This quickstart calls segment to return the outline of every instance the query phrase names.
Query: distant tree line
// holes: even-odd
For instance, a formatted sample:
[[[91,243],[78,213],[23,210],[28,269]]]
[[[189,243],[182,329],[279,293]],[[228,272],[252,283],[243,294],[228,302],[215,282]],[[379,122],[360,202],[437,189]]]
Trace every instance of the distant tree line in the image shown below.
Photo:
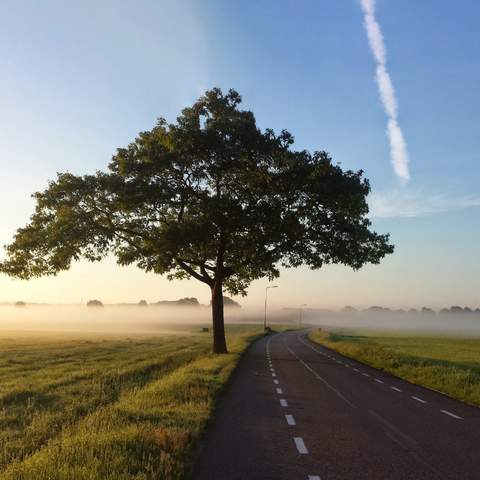
[[[363,310],[359,310],[351,306],[346,306],[340,311],[343,313],[368,312],[377,313],[420,314],[425,314],[429,315],[436,314],[480,314],[480,308],[471,308],[467,306],[463,307],[459,306],[452,306],[448,308],[441,308],[438,312],[428,307],[422,307],[419,309],[414,308],[406,309],[391,309],[387,307],[379,306],[375,305]]]
[[[171,307],[206,307],[200,303],[196,297],[185,297],[177,300],[163,300],[155,302],[149,304],[146,300],[142,299],[136,304],[128,304],[122,303],[117,306],[135,306],[146,307],[150,305],[152,306]],[[228,297],[224,296],[223,300],[225,308],[241,308],[241,305],[239,303]],[[99,300],[95,299],[93,300],[89,300],[86,304],[87,307],[102,307],[105,305]],[[17,305],[21,303],[25,306],[24,302],[17,302]],[[211,301],[210,304],[211,307]]]

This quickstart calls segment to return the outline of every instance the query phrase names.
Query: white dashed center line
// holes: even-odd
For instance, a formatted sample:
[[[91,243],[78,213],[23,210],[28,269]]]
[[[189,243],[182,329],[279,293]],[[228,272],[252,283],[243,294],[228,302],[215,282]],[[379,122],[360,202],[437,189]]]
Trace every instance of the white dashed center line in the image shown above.
[[[321,480],[320,476],[316,475],[309,475],[308,478],[308,480]]]
[[[297,355],[291,348],[286,345],[286,347],[299,362],[308,370],[319,380],[322,382],[332,391],[340,398],[348,404],[353,408],[355,408],[353,404],[347,399],[337,390],[329,383],[323,378],[312,368]]]
[[[274,384],[279,384],[279,381],[275,379],[273,381]]]
[[[356,372],[358,372],[360,371],[356,368],[354,368],[355,373]]]
[[[308,454],[308,451],[302,438],[300,437],[294,437],[294,439],[293,439],[297,449],[300,454]]]
[[[280,399],[280,405],[283,407],[287,407],[288,405],[287,401],[284,399]]]
[[[362,373],[363,376],[369,377],[370,375],[366,373]]]
[[[392,386],[393,387],[389,387],[393,390],[402,393],[400,392],[404,392],[402,390],[396,387]]]
[[[381,384],[385,384],[384,383],[383,381],[379,379],[375,379],[376,382]]]
[[[411,398],[419,402],[424,404],[428,403],[428,402],[420,398],[415,396],[411,396]]]
[[[453,418],[457,419],[462,420],[463,418],[446,410],[441,410],[441,412]]]
[[[283,392],[281,388],[276,388],[277,395],[278,394],[283,394]]]
[[[293,415],[288,414],[286,415],[285,416],[286,420],[288,425],[293,426],[297,425],[296,424],[295,420],[293,416]]]

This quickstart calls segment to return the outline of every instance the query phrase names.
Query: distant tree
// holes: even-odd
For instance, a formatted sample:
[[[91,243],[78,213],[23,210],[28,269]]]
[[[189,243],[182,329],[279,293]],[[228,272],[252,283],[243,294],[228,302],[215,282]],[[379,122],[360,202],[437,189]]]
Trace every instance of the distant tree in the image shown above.
[[[379,306],[372,306],[368,308],[367,311],[374,312],[389,312],[390,310],[390,309],[385,307]]]
[[[229,308],[241,308],[241,306],[240,304],[229,297],[225,296],[223,296],[223,301],[224,307]],[[210,304],[211,306],[211,301]]]
[[[143,299],[138,302],[138,306],[144,307],[148,306],[148,304],[146,300]]]
[[[357,311],[357,309],[351,306],[344,306],[342,310],[343,313],[356,313]]]
[[[427,314],[432,314],[434,313],[433,309],[426,307],[422,307],[421,312]]]
[[[86,304],[87,307],[93,307],[95,308],[102,307],[104,306],[102,302],[98,300],[94,299],[95,300],[89,300]]]
[[[413,314],[414,314],[418,313],[418,310],[414,308],[410,308],[408,311],[408,313]]]
[[[192,307],[190,306],[196,307],[200,306],[200,304],[197,298],[193,297],[186,297],[178,300],[169,301],[167,300],[159,301],[155,304],[161,306],[181,306]]]
[[[459,314],[464,313],[464,311],[462,307],[460,306],[451,306],[450,309],[450,313]]]
[[[193,297],[186,297],[184,298],[180,299],[176,302],[181,306],[200,306],[200,304],[197,298]]]
[[[244,295],[251,281],[265,277],[271,279],[279,276],[279,267],[296,267],[305,265],[316,270],[326,264],[343,264],[359,270],[365,263],[378,263],[385,255],[394,252],[388,236],[372,232],[366,199],[371,187],[361,171],[342,170],[325,151],[293,150],[293,136],[284,130],[277,136],[270,128],[262,132],[257,126],[253,112],[238,109],[242,98],[233,89],[224,95],[219,88],[209,91],[189,108],[185,108],[173,125],[161,118],[151,131],[142,132],[128,147],[118,149],[109,166],[109,172],[82,176],[61,172],[45,191],[35,194],[36,210],[27,226],[18,230],[12,244],[7,247],[7,258],[0,266],[0,270],[9,275],[25,279],[45,275],[53,275],[70,268],[72,261],[82,258],[97,262],[112,251],[121,265],[135,264],[143,270],[166,275],[170,279],[196,278],[211,289],[214,352],[226,352],[223,304],[223,292]]]
[[[22,301],[18,301],[16,302],[15,302],[14,306],[17,307],[26,307],[26,302]]]

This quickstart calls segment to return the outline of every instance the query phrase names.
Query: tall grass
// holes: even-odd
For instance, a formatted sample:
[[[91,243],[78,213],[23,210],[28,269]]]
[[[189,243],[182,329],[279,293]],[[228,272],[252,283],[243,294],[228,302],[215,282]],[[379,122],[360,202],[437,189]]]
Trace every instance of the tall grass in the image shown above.
[[[345,355],[419,385],[435,389],[453,397],[474,405],[480,406],[480,339],[469,339],[419,336],[402,337],[398,335],[384,336],[377,336],[373,333],[364,332],[360,335],[334,332],[314,332],[309,335],[311,339]]]
[[[216,399],[246,346],[261,330],[254,326],[248,328],[230,327],[229,336],[230,354],[213,357],[210,353],[210,337],[206,335],[173,335],[155,338],[36,341],[1,340],[0,372],[0,478],[15,480],[81,480],[182,479],[188,473],[190,456],[196,441],[213,411]]]

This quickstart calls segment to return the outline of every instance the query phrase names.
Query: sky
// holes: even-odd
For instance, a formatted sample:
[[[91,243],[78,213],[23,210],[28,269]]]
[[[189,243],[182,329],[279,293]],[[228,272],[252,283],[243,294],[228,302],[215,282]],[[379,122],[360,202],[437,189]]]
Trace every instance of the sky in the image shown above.
[[[417,0],[323,0],[239,2],[215,0],[65,2],[0,0],[0,244],[9,243],[15,230],[26,223],[34,207],[30,194],[43,188],[60,170],[82,174],[104,169],[117,148],[127,145],[139,131],[152,128],[160,115],[173,122],[179,112],[211,87],[234,88],[243,96],[244,107],[253,111],[261,128],[288,129],[295,137],[297,149],[326,150],[346,169],[363,169],[373,185],[369,201],[375,230],[390,233],[397,250],[380,264],[355,272],[343,266],[328,266],[316,272],[307,269],[283,270],[270,299],[277,307],[307,304],[312,307],[371,306],[408,307],[458,305],[480,306],[480,124],[478,120],[480,72],[480,3],[476,1]],[[75,303],[96,297],[106,302],[171,299],[193,295],[206,304],[209,300],[208,287],[195,281],[168,282],[165,278],[141,272],[134,267],[118,267],[112,258],[96,264],[80,262],[59,276],[19,282],[0,275],[0,301]],[[262,305],[267,280],[253,282],[247,298],[238,300],[244,305]]]

